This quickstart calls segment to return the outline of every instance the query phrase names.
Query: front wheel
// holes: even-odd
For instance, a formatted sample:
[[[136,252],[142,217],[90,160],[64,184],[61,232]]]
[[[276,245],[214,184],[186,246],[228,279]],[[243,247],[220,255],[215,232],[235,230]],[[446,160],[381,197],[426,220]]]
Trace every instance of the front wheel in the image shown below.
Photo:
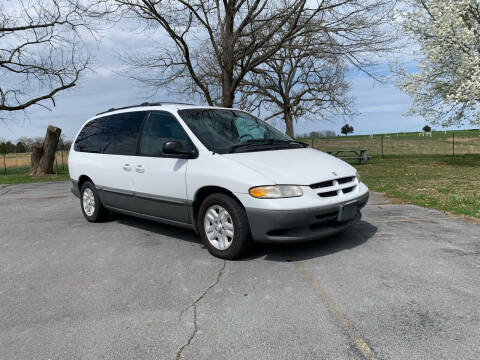
[[[220,193],[216,193],[207,197],[203,202],[200,207],[198,219],[198,226],[202,240],[210,253],[218,257],[226,259],[233,259],[237,257],[245,251],[250,240],[250,229],[248,219],[245,211],[241,205],[233,198],[225,194]]]

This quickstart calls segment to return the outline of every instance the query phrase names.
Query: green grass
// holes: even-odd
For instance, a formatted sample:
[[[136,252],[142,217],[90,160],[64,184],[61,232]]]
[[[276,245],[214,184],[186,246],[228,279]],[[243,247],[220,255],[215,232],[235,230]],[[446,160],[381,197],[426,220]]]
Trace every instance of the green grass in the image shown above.
[[[476,130],[457,130],[455,131],[432,131],[432,138],[418,136],[418,132],[387,134],[388,137],[383,136],[386,134],[375,134],[371,139],[369,135],[358,135],[340,136],[328,138],[318,138],[313,140],[313,146],[319,150],[326,151],[340,149],[366,149],[369,156],[380,156],[382,153],[382,136],[383,138],[383,153],[386,155],[428,155],[432,154],[441,155],[452,155],[453,149],[453,139],[455,144],[455,155],[472,154],[480,154],[480,131]],[[304,139],[298,139],[312,145],[312,139],[308,138]]]
[[[56,174],[44,176],[36,177],[29,176],[28,173],[29,167],[15,167],[7,168],[7,172],[5,175],[2,168],[1,170],[0,175],[0,184],[8,184],[31,183],[39,182],[58,181],[62,181],[69,180],[68,168],[66,167],[62,170],[61,165],[58,170],[59,171],[58,175]]]
[[[362,179],[371,190],[385,193],[387,197],[398,199],[405,202],[421,206],[440,210],[459,215],[476,218],[480,218],[480,155],[474,154],[455,157],[450,156],[434,155],[409,156],[405,155],[397,156],[389,156],[384,159],[374,158],[366,164],[356,165]]]

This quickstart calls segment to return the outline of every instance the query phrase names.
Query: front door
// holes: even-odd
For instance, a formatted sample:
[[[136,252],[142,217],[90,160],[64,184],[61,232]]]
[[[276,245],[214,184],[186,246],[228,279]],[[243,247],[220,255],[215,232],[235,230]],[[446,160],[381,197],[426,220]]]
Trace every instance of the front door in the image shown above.
[[[135,191],[140,213],[164,219],[186,223],[190,223],[186,193],[186,173],[189,159],[176,158],[162,153],[164,142],[175,140],[189,142],[188,137],[175,117],[170,113],[158,111],[150,113],[144,124],[139,146],[139,152],[133,170]]]

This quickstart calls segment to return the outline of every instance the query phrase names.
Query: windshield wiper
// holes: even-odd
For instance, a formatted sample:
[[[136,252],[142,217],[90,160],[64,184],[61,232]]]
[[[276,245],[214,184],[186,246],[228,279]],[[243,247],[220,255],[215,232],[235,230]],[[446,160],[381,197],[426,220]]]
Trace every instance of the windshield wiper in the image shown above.
[[[265,140],[261,140],[251,141],[244,143],[233,144],[229,149],[229,152],[233,152],[238,149],[245,148],[261,146],[278,145],[300,145],[304,147],[308,146],[308,144],[294,140],[279,140],[271,139]]]
[[[270,139],[269,145],[270,144],[290,144],[301,145],[302,147],[306,147],[310,145],[308,144],[300,141],[294,140],[280,140]]]
[[[270,144],[263,139],[259,139],[257,140],[250,140],[246,142],[233,144],[229,148],[229,152],[234,152],[234,150],[242,148],[246,148],[254,146],[263,146],[268,145]]]

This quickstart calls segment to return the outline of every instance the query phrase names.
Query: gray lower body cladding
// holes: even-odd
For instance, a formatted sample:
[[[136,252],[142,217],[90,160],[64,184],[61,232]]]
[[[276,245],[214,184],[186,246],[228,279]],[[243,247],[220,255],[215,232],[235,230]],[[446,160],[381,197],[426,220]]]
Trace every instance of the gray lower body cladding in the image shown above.
[[[96,187],[102,203],[107,209],[116,212],[149,220],[192,229],[197,232],[196,226],[193,221],[193,209],[191,203],[185,200],[152,195],[140,193],[136,193],[132,191],[111,188],[97,185]],[[80,198],[80,192],[77,181],[72,180],[72,185],[71,192],[76,196]]]
[[[78,182],[74,180],[71,180],[72,184],[71,191],[76,197],[80,198],[80,191],[78,186]]]
[[[343,203],[327,206],[294,210],[273,210],[250,208],[246,208],[253,240],[260,242],[293,242],[314,240],[329,236],[342,231],[361,219],[360,209],[367,204],[369,193],[349,202],[356,201],[358,212],[355,217],[347,221],[338,221],[339,212]],[[108,209],[130,215],[179,226],[191,228],[197,230],[193,220],[194,216],[191,204],[186,202],[181,204],[177,201],[169,201],[172,199],[159,199],[143,194],[137,198],[134,193],[128,193],[117,191],[107,191],[113,195],[124,198],[120,201],[114,201],[105,197],[105,188],[99,187],[102,200]],[[77,181],[72,181],[71,191],[75,196],[80,197],[80,193]],[[130,208],[134,203],[136,208]]]
[[[282,243],[314,240],[326,237],[339,232],[345,229],[361,219],[360,209],[366,205],[369,196],[368,193],[358,198],[350,201],[348,203],[355,201],[358,209],[357,214],[353,218],[346,221],[339,221],[339,213],[343,203],[327,206],[304,209],[290,210],[271,210],[251,208],[246,209],[250,225],[253,240],[260,242],[282,242]]]

